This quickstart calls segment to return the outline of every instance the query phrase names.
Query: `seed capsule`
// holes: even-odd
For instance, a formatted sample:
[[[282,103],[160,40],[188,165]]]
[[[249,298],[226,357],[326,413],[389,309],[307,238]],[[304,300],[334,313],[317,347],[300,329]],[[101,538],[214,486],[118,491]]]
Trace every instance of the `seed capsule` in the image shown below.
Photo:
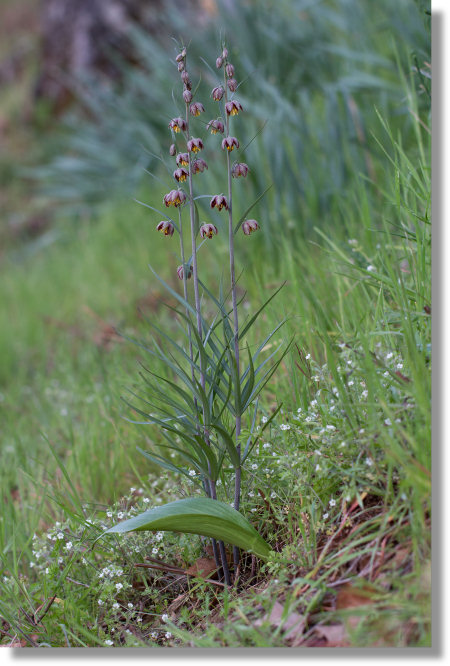
[[[160,221],[156,227],[157,231],[161,231],[164,235],[168,236],[172,236],[174,232],[174,226],[171,222],[167,221]]]
[[[253,219],[250,219],[243,222],[242,226],[243,232],[245,235],[249,235],[253,232],[259,229],[259,225],[257,221]]]
[[[229,209],[227,200],[225,196],[221,194],[220,195],[216,195],[211,199],[210,206],[212,208],[216,207],[219,211],[223,209],[224,207],[227,211]]]
[[[202,238],[206,238],[206,237],[211,239],[213,235],[217,235],[218,231],[214,224],[207,223],[209,224],[205,224],[200,227],[200,234]]]

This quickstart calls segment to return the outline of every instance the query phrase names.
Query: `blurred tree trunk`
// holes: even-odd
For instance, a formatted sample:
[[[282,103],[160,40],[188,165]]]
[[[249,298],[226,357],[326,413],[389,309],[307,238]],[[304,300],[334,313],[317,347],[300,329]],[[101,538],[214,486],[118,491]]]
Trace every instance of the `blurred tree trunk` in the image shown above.
[[[72,99],[71,82],[73,78],[85,73],[101,75],[109,79],[118,77],[119,73],[111,57],[111,51],[118,51],[129,60],[133,61],[133,50],[127,35],[129,26],[133,22],[152,32],[157,32],[163,18],[164,0],[41,0],[41,30],[42,46],[40,66],[35,87],[35,98],[45,98],[51,101],[56,111],[62,110]],[[185,0],[181,5],[187,9],[191,8],[196,0]]]

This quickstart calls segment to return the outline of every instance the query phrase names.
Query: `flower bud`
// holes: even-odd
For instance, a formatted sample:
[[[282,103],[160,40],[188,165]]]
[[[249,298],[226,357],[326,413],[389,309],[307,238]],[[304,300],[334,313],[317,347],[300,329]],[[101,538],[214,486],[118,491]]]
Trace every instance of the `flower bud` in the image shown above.
[[[222,67],[223,63],[223,58],[219,56],[216,60],[216,68],[220,69]]]
[[[171,129],[176,133],[180,132],[181,131],[185,131],[187,127],[186,122],[183,118],[179,117],[178,117],[171,120],[168,126]]]
[[[172,190],[164,196],[163,200],[166,207],[172,206],[177,207],[181,206],[186,200],[186,194],[181,190]]]
[[[192,174],[195,174],[199,172],[203,172],[206,169],[208,169],[207,163],[202,159],[195,159],[191,164],[191,170]]]
[[[245,235],[249,235],[253,232],[259,229],[259,225],[257,221],[253,219],[249,219],[249,220],[244,221],[242,225],[243,232]]]
[[[207,224],[203,224],[200,228],[200,235],[203,239],[204,238],[206,237],[211,239],[213,235],[217,235],[218,231],[214,224],[209,223]]]
[[[181,79],[186,89],[191,90],[191,86],[192,87],[188,72],[185,69],[181,74]]]
[[[212,134],[223,133],[224,133],[224,124],[219,120],[210,120],[206,127],[210,130]]]
[[[176,56],[176,62],[179,62],[185,59],[187,53],[186,48],[183,48],[181,52]]]
[[[185,69],[185,65],[184,60],[180,60],[182,61],[179,61],[177,66],[178,70],[180,73]]]
[[[247,164],[243,163],[234,163],[232,167],[231,174],[233,178],[244,177],[246,177],[249,170],[249,168]]]
[[[222,53],[222,58],[225,60],[228,56],[228,49],[225,47],[224,46]]]
[[[231,63],[227,63],[225,67],[225,71],[228,78],[232,78],[234,75],[234,67]]]
[[[237,83],[235,79],[233,78],[231,78],[227,80],[227,85],[229,89],[231,92],[235,92],[237,88]]]
[[[182,182],[186,181],[187,177],[189,176],[189,172],[185,169],[183,168],[179,168],[173,172],[173,176],[178,182]]]
[[[227,115],[235,116],[236,115],[241,111],[243,110],[242,105],[236,100],[230,100],[232,101],[228,101],[225,105],[225,108]]]
[[[219,211],[223,209],[224,207],[227,211],[229,209],[227,200],[225,196],[221,194],[220,195],[216,195],[211,199],[210,206],[212,208],[216,207]]]
[[[199,138],[192,138],[194,139],[190,139],[187,143],[187,147],[189,152],[194,152],[194,153],[198,152],[203,149],[203,143],[201,139]]]
[[[177,268],[177,274],[180,280],[184,280],[184,270],[185,266],[181,265]],[[187,271],[186,272],[186,279],[190,279],[192,276],[193,267],[191,266],[186,266]]]
[[[190,106],[189,110],[191,115],[195,116],[199,116],[201,113],[205,111],[203,104],[199,102],[195,102],[190,105]]]
[[[174,226],[171,222],[167,221],[162,221],[160,222],[159,222],[156,228],[158,232],[159,231],[163,233],[167,236],[172,236],[174,232]]]
[[[222,86],[218,86],[213,89],[211,94],[213,98],[214,101],[220,101],[222,98],[225,92],[223,87]]]
[[[176,146],[175,144],[171,144],[169,151],[170,156],[172,156],[172,157],[176,155]]]
[[[239,148],[239,141],[234,137],[229,136],[229,137],[224,138],[221,145],[223,150],[227,149],[230,153],[234,148]]]
[[[176,162],[178,166],[187,166],[189,163],[189,158],[188,153],[179,153],[176,158]]]
[[[192,94],[190,90],[186,88],[183,92],[183,98],[186,104],[188,104],[192,99]]]

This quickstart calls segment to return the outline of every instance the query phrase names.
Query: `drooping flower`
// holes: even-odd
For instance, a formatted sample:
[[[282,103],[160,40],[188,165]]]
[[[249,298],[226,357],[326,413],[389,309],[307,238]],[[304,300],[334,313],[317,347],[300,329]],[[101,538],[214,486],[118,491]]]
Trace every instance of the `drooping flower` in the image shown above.
[[[211,94],[214,101],[220,101],[222,98],[225,92],[223,87],[222,86],[218,86],[213,89]]]
[[[193,175],[199,172],[203,172],[206,169],[208,169],[208,166],[204,159],[197,159],[192,162],[191,166],[191,170]]]
[[[219,56],[216,60],[216,68],[220,69],[222,67],[223,63],[223,58]]]
[[[186,127],[186,122],[183,118],[179,117],[178,117],[171,120],[168,126],[171,129],[176,133],[178,133],[181,131],[186,131],[187,125]]]
[[[201,113],[205,111],[203,104],[199,102],[195,102],[190,105],[190,106],[189,110],[191,115],[195,116],[199,116]]]
[[[217,235],[218,231],[214,224],[208,223],[206,223],[208,224],[203,224],[200,228],[200,235],[203,239],[204,238],[206,237],[212,239],[213,235]]]
[[[177,268],[177,274],[179,279],[182,280],[184,279],[184,267],[185,266],[181,265]],[[191,266],[186,266],[187,270],[186,271],[186,279],[190,279],[192,276],[193,267]]]
[[[228,209],[228,203],[226,197],[222,194],[218,195],[216,195],[211,199],[210,206],[212,208],[216,207],[219,211],[223,209],[224,207],[227,211]]]
[[[186,48],[183,48],[181,52],[176,56],[176,62],[179,62],[184,60],[186,56],[187,53]]]
[[[232,78],[234,75],[234,67],[231,63],[227,63],[225,67],[226,74],[228,78]]]
[[[235,178],[242,177],[246,177],[249,170],[249,168],[247,164],[243,163],[234,163],[232,167],[232,177]]]
[[[199,138],[191,138],[187,143],[187,147],[189,152],[194,152],[194,153],[198,152],[203,149],[203,143],[201,139]]]
[[[209,121],[206,127],[210,130],[212,134],[223,133],[224,133],[224,124],[219,120],[214,119],[210,121]]]
[[[169,149],[169,153],[172,157],[176,155],[176,145],[172,143]]]
[[[235,100],[231,100],[226,103],[225,107],[227,115],[235,116],[236,115],[241,111],[243,110],[242,106],[239,101]]]
[[[164,235],[168,236],[172,236],[174,232],[174,225],[170,222],[165,220],[158,223],[156,230],[162,232]]]
[[[173,176],[178,182],[182,182],[186,181],[187,177],[189,176],[189,172],[186,169],[182,168],[178,168],[173,172]]]
[[[234,137],[228,136],[222,140],[222,149],[225,150],[231,151],[235,148],[239,148],[239,141]]]
[[[184,85],[187,90],[191,90],[192,85],[191,84],[190,78],[188,73],[185,69],[181,74],[181,78]]]
[[[227,80],[227,85],[229,89],[231,92],[235,92],[237,88],[237,81],[233,78],[231,78]]]
[[[186,104],[190,103],[192,99],[192,92],[188,89],[186,88],[183,92],[183,98]]]
[[[176,162],[178,166],[187,166],[189,163],[189,158],[188,153],[179,153],[176,158]]]
[[[242,225],[243,232],[245,235],[249,235],[253,232],[259,229],[259,225],[257,221],[253,219],[249,219],[249,220],[244,221]]]
[[[165,195],[163,200],[166,206],[167,207],[171,206],[178,207],[182,205],[186,201],[186,197],[185,193],[181,190],[172,190],[167,194]]]

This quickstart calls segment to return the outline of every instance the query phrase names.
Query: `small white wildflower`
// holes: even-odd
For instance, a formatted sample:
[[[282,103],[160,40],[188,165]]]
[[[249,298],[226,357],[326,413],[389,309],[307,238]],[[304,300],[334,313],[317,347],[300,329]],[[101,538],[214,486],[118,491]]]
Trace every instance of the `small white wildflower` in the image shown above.
[[[352,386],[354,385],[354,381],[352,380],[351,379],[348,383],[348,386]]]
[[[270,496],[271,499],[275,499],[277,496],[275,492],[273,490]]]
[[[290,430],[290,427],[292,427],[288,424],[281,424],[280,427],[280,429],[285,431],[286,430]]]
[[[254,462],[251,466],[251,469],[254,470],[258,469],[258,465],[255,463]]]
[[[264,424],[267,423],[268,419],[266,416],[264,416],[261,418],[261,422]]]
[[[326,520],[329,516],[329,514],[328,513],[324,513],[322,517],[323,520]]]
[[[143,622],[142,621],[142,617],[139,617],[135,620],[139,623]]]
[[[157,555],[159,551],[157,547],[153,547],[152,549],[152,553],[153,555]]]
[[[248,494],[249,497],[254,497],[254,492],[252,491],[251,490]]]
[[[372,272],[376,270],[375,266],[374,266],[370,264],[371,265],[368,265],[366,269],[368,272]]]
[[[312,407],[315,407],[318,403],[317,404],[317,400],[313,399],[310,403],[311,408]]]
[[[389,372],[387,371],[386,370],[383,374],[384,377],[389,377]]]
[[[146,497],[142,499],[142,501],[147,504],[150,503],[150,499]]]
[[[162,614],[161,618],[162,622],[167,622],[169,619],[169,617],[167,613],[163,614]]]
[[[315,471],[320,471],[320,469],[321,469],[319,464],[316,464],[315,469]]]
[[[340,445],[341,447],[345,447],[346,446],[346,442],[344,441],[342,441]]]
[[[115,609],[119,609],[120,607],[119,603],[117,602],[115,602],[112,607]]]
[[[388,359],[388,360],[392,358],[394,354],[392,352],[388,352],[386,355],[386,359]]]
[[[102,599],[98,599],[98,605],[100,606],[104,605],[104,601]]]
[[[368,466],[372,466],[373,464],[373,462],[368,456],[365,460],[365,461]]]
[[[387,426],[391,426],[392,424],[391,420],[388,418],[386,418],[384,422],[385,425]]]
[[[67,550],[67,551],[71,549],[73,544],[72,543],[71,541],[68,541],[65,546],[65,550]]]
[[[108,511],[107,510],[106,515],[108,518],[112,518],[112,511]]]
[[[115,584],[116,590],[119,591],[123,588],[123,584],[119,582]]]
[[[396,366],[397,369],[399,370],[403,369],[403,363],[397,363]]]
[[[136,488],[135,487],[131,487],[129,490],[129,491],[131,494],[135,492],[136,490]]]
[[[363,434],[365,433],[365,429],[363,428],[362,427],[359,431],[359,434]]]
[[[47,574],[49,574],[49,569],[47,566],[45,569],[45,574],[49,575]]]
[[[105,645],[110,646],[114,645],[113,644],[113,641],[109,639],[105,640]]]
[[[134,606],[130,601],[127,605],[127,606],[129,609],[133,609],[134,607]]]
[[[168,639],[170,639],[172,637],[172,633],[170,632],[166,632],[165,634],[165,638]]]
[[[64,561],[63,557],[58,557],[57,563],[60,564],[62,564]]]
[[[330,431],[335,431],[336,429],[337,428],[333,425],[328,425],[327,424],[326,429]]]
[[[334,499],[330,499],[329,504],[330,507],[334,507],[336,505],[336,501]]]
[[[150,635],[152,639],[156,639],[158,635],[156,631],[152,631]]]
[[[332,412],[335,410],[336,407],[337,406],[334,405],[330,406],[330,407],[329,411]]]
[[[356,246],[358,243],[357,239],[349,239],[348,242],[349,245]]]
[[[253,512],[253,513],[257,511],[257,509],[255,508],[253,508],[252,507],[251,512]]]
[[[124,517],[124,513],[122,512],[118,512],[117,517],[119,520],[123,518]]]
[[[269,442],[265,442],[263,445],[263,449],[266,449],[271,447],[271,444]]]
[[[362,391],[361,395],[363,398],[367,398],[368,396],[368,390],[366,389]]]
[[[189,472],[189,476],[191,477],[195,477],[196,475],[196,471],[194,470],[190,470]]]
[[[160,531],[156,533],[155,538],[158,541],[162,541],[164,536],[164,533]]]
[[[61,540],[64,539],[64,534],[61,532],[60,531],[57,535],[57,539]]]

